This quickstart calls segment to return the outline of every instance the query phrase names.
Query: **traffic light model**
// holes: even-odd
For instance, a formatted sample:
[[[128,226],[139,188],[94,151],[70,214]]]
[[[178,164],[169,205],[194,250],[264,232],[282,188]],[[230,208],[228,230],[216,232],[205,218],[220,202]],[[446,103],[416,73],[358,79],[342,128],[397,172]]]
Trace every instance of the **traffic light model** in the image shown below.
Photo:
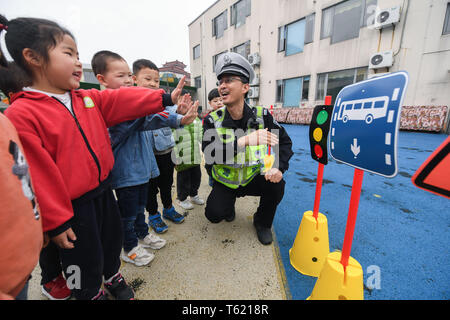
[[[319,162],[314,205],[313,211],[305,211],[296,238],[292,247],[289,252],[291,265],[298,271],[303,274],[317,277],[319,276],[329,251],[329,243],[327,219],[323,214],[319,213],[319,208],[324,166],[327,164],[327,138],[331,121],[332,108],[331,103],[331,96],[326,97],[325,105],[316,106],[313,113],[310,126],[310,136],[311,154],[314,160]]]
[[[331,118],[333,107],[328,105],[320,105],[315,107],[312,117],[310,126],[309,135],[310,144],[311,150],[311,155],[313,159],[325,165],[328,163],[327,139],[330,126]]]

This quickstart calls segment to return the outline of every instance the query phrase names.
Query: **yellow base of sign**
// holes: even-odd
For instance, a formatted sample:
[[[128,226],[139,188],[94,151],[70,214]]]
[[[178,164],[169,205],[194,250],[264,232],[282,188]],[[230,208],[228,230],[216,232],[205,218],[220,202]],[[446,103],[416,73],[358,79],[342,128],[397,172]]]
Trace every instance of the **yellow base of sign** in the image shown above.
[[[344,273],[344,268],[340,261],[341,257],[341,252],[333,252],[328,255],[320,275],[316,282],[311,295],[307,300],[364,300],[363,283],[363,271],[361,265],[354,259],[350,257],[345,271]]]
[[[324,214],[318,213],[317,222],[312,211],[306,211],[303,216],[297,235],[292,248],[289,251],[291,265],[302,274],[315,277],[319,276],[327,256],[329,253],[329,241],[327,219]]]

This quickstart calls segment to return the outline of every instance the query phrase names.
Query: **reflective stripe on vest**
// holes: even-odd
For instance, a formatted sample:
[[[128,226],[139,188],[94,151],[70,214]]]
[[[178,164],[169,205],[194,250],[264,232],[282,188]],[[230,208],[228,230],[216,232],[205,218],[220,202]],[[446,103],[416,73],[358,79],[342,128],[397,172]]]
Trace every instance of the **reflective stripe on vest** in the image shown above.
[[[245,151],[237,154],[233,159],[233,163],[221,164],[215,164],[212,168],[212,175],[215,180],[233,189],[235,189],[241,186],[245,186],[252,181],[255,176],[260,173],[260,169],[263,164],[264,155],[266,154],[267,146],[265,145],[261,145],[257,146],[246,146]],[[225,128],[221,125],[224,119],[226,107],[223,107],[210,114],[214,122],[214,126],[217,132],[219,139],[224,143],[229,143],[235,140],[234,130],[230,128]],[[264,125],[263,116],[264,107],[256,107],[256,119],[259,124],[259,129],[263,129]],[[256,129],[247,128],[247,134]]]

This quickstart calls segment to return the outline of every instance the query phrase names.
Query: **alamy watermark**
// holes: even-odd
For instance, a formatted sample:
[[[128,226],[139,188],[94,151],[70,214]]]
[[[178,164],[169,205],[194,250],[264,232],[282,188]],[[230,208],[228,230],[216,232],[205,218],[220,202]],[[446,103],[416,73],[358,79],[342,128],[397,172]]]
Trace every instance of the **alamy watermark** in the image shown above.
[[[371,265],[367,267],[366,272],[367,276],[366,283],[366,287],[370,290],[375,290],[373,289],[380,290],[381,288],[381,269],[379,266],[375,265]]]

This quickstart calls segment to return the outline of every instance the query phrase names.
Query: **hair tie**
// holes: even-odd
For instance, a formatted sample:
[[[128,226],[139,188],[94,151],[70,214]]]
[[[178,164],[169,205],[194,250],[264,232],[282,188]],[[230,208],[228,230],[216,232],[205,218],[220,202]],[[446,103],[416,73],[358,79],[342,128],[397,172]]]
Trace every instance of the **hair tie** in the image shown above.
[[[0,24],[0,30],[7,30],[8,28],[8,26],[3,24]]]

